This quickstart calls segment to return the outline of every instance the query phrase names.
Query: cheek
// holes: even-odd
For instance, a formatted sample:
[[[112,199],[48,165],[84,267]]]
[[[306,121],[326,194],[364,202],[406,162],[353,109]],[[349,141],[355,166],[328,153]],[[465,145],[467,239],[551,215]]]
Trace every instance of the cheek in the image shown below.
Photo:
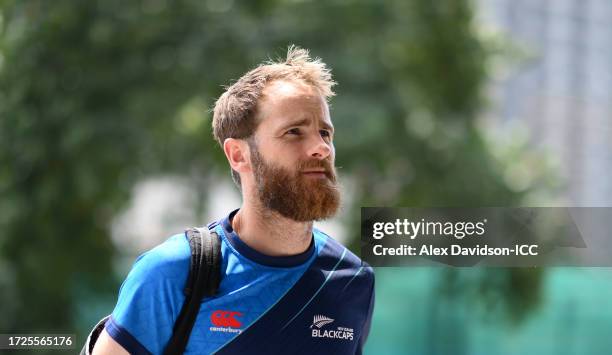
[[[283,161],[287,165],[291,164],[304,159],[308,156],[308,144],[305,142],[292,142],[288,144],[279,145],[279,149],[275,153],[275,158]]]
[[[283,146],[279,145],[279,146],[269,150],[266,156],[266,161],[272,165],[283,169],[286,171],[291,171],[295,170],[296,162],[300,160],[299,150],[294,147],[288,146]]]

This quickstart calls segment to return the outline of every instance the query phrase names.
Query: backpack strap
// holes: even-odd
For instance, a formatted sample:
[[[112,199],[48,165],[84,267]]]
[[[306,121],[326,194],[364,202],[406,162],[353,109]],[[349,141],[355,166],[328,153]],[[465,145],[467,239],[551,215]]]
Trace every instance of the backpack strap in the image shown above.
[[[199,311],[201,302],[204,297],[209,297],[216,294],[220,282],[221,244],[218,235],[213,231],[209,231],[208,228],[191,228],[184,231],[189,241],[191,252],[190,270],[185,289],[185,300],[174,326],[173,334],[164,352],[164,355],[176,355],[183,354]]]
[[[101,319],[93,328],[88,336],[84,345],[81,350],[80,355],[89,355],[93,353],[93,348],[100,334],[104,328],[106,323],[110,317],[110,315],[108,315]]]

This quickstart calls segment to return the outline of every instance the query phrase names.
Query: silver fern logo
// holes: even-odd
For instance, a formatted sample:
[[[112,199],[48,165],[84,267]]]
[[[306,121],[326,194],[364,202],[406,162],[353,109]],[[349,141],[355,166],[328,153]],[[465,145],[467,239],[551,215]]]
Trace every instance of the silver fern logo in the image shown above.
[[[352,341],[354,336],[354,332],[353,328],[345,327],[341,326],[335,327],[327,327],[326,329],[322,329],[324,326],[329,324],[335,321],[335,320],[326,316],[320,315],[314,315],[312,325],[310,326],[312,338],[319,338],[338,339],[343,340]]]
[[[335,320],[322,315],[315,315],[313,320],[313,324],[309,327],[311,328],[316,327],[320,329],[321,328],[325,325],[331,323]]]

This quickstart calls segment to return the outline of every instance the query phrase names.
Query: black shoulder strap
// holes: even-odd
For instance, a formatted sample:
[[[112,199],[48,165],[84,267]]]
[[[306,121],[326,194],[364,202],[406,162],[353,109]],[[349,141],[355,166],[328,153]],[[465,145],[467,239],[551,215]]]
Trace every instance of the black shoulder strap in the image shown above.
[[[220,280],[220,273],[221,255],[220,248],[221,244],[219,238],[216,233],[210,231],[206,228],[190,228],[185,232],[189,240],[191,252],[191,258],[189,274],[185,290],[186,297],[180,313],[175,323],[172,336],[164,352],[165,355],[178,355],[183,353],[188,341],[199,310],[202,298],[216,294]]]
[[[81,350],[80,355],[90,355],[93,353],[93,349],[96,342],[105,326],[106,323],[110,317],[110,315],[108,315],[101,319],[94,327],[91,331],[87,338],[85,343]]]

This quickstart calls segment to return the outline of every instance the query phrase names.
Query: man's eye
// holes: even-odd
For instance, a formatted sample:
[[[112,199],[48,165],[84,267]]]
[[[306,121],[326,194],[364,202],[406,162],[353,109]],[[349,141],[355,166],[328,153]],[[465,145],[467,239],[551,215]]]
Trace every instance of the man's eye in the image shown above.
[[[293,128],[291,129],[286,132],[287,134],[296,135],[300,135],[301,133],[300,129],[298,128]]]

